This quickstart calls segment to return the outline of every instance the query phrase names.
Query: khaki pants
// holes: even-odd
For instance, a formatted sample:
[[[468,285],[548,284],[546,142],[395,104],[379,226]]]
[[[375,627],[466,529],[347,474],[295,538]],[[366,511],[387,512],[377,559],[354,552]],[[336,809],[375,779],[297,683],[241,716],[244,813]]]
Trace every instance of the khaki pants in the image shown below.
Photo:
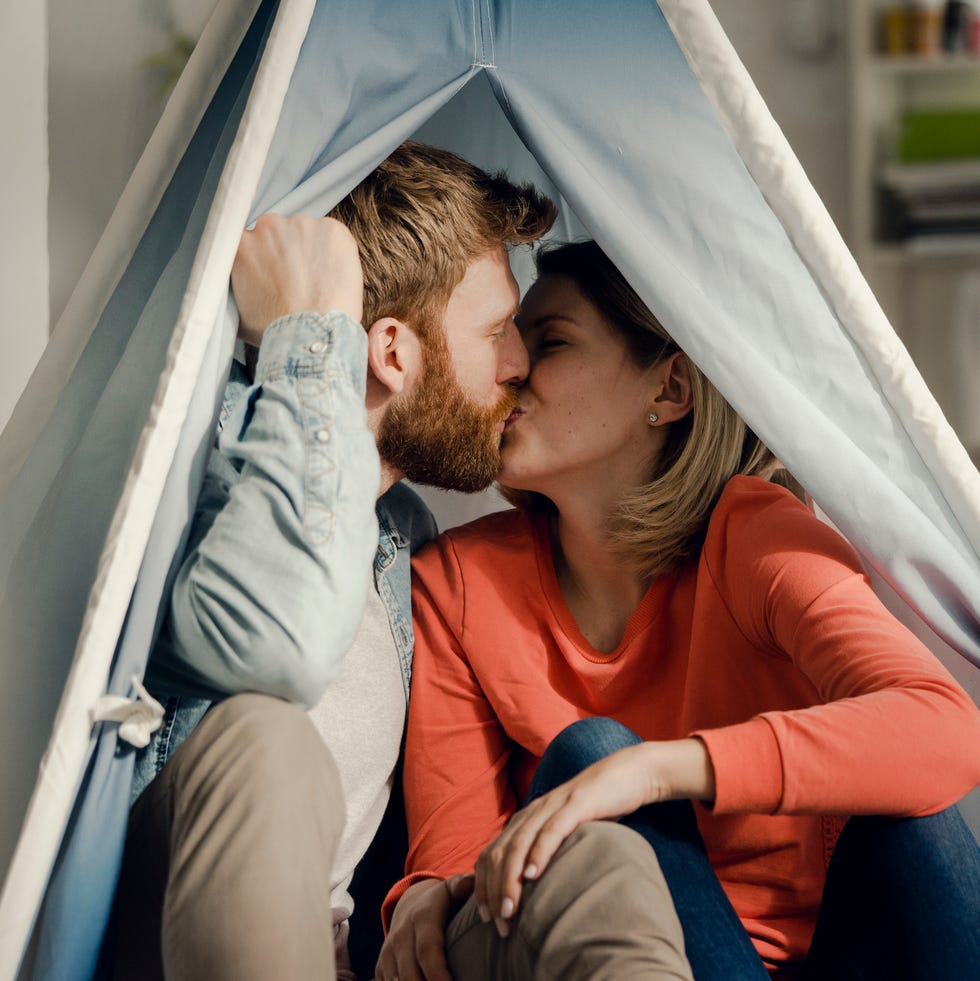
[[[301,708],[267,696],[249,694],[232,697],[213,707],[133,806],[118,893],[116,978],[125,981],[167,979],[214,981],[310,981],[335,978],[330,886],[334,855],[344,826],[344,808],[338,773],[331,755]]]
[[[447,960],[455,981],[616,981],[694,978],[684,952],[683,936],[668,889],[652,849],[637,832],[613,822],[596,822],[582,826],[560,847],[541,880],[527,884],[508,938],[500,939],[492,923],[481,922],[472,898],[451,922],[446,938]]]

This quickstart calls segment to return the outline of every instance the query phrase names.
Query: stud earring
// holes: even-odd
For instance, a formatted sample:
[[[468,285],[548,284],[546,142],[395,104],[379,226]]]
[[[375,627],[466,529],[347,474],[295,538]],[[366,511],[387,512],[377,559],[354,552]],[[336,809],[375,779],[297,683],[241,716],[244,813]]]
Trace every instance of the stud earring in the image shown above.
[[[648,416],[648,424],[651,426],[655,425],[660,417],[656,413],[652,412]]]

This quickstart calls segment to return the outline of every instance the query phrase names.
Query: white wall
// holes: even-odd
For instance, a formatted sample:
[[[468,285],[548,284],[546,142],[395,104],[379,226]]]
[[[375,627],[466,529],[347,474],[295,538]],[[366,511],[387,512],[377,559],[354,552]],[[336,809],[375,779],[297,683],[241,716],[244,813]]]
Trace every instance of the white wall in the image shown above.
[[[83,6],[75,0],[49,0],[49,88],[51,319],[55,326],[162,111],[166,98],[158,91],[163,73],[147,65],[147,59],[169,47],[171,28],[184,26],[173,10],[174,4],[156,0],[86,0]],[[206,17],[214,2],[199,3]]]
[[[48,318],[47,206],[48,179],[46,133],[47,59],[45,3],[9,3],[0,35],[0,130],[3,134],[3,168],[0,183],[0,212],[3,216],[3,234],[0,243],[0,370],[0,430],[5,424],[46,342]]]
[[[5,232],[0,249],[0,393],[0,429],[4,425],[60,315],[164,106],[158,90],[162,73],[146,66],[146,59],[169,46],[172,27],[198,33],[214,2],[143,0],[87,0],[82,6],[73,0],[6,4],[0,40],[0,126],[5,138],[0,200]]]

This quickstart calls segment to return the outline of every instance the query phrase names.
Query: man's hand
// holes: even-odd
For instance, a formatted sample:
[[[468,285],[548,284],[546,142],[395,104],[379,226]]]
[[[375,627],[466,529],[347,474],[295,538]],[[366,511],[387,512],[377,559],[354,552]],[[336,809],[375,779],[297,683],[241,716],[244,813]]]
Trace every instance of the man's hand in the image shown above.
[[[232,270],[231,281],[240,316],[239,336],[248,343],[259,346],[264,330],[275,320],[290,313],[341,311],[360,321],[363,309],[363,277],[356,242],[344,225],[334,219],[298,215],[289,217],[266,214],[257,219],[254,229],[243,234]]]
[[[388,935],[381,950],[375,971],[375,978],[381,981],[396,979],[403,981],[453,981],[447,966],[444,946],[445,930],[450,920],[473,892],[473,875],[456,875],[447,880],[429,879],[418,882],[409,887],[396,905]]]

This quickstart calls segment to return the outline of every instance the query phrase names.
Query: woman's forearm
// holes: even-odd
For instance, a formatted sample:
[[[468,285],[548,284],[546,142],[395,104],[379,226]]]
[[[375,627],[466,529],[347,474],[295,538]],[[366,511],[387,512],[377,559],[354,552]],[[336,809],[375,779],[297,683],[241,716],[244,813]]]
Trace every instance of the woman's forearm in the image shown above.
[[[661,800],[690,799],[711,803],[714,799],[715,789],[715,775],[710,755],[704,742],[695,736],[685,739],[644,743],[636,748],[642,752],[646,771],[653,784],[649,802]]]

